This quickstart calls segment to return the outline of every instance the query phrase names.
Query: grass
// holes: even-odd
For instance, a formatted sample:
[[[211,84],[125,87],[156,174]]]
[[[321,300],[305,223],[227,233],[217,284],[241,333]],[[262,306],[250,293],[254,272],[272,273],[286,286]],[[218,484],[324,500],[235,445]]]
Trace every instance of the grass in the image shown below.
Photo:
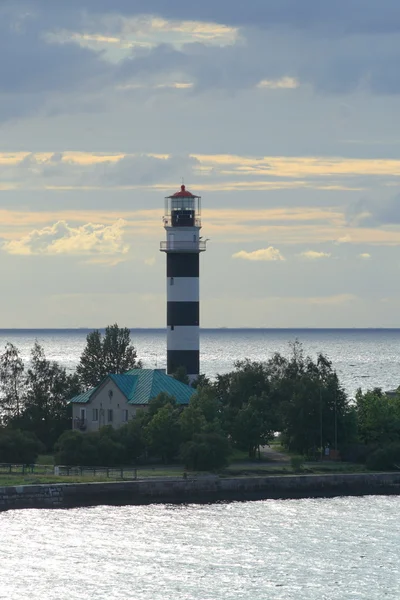
[[[36,464],[41,465],[54,465],[54,455],[52,454],[41,454],[43,455],[39,455],[36,461]]]

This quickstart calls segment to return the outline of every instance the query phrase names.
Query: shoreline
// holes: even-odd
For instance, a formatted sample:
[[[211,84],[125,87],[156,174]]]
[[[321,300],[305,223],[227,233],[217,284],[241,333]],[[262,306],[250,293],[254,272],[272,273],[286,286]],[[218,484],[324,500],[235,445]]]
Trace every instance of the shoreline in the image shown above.
[[[400,473],[364,473],[360,474],[294,475],[241,478],[220,478],[216,476],[192,479],[172,479],[142,480],[115,482],[74,483],[9,486],[0,487],[0,512],[15,509],[62,509],[108,505],[189,504],[277,499],[331,498],[341,496],[400,495]]]

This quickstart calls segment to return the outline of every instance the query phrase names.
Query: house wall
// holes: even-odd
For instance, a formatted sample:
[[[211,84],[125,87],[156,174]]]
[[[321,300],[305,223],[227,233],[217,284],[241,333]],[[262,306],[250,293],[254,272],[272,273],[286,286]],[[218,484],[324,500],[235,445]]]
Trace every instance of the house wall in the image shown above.
[[[135,417],[137,409],[142,407],[135,406],[128,403],[125,397],[113,381],[109,379],[97,390],[88,403],[84,404],[73,404],[72,412],[73,420],[72,425],[74,429],[87,432],[96,431],[100,428],[106,425],[111,425],[115,428],[120,427],[126,423],[124,411],[128,410],[128,421]],[[84,428],[79,428],[79,422],[81,418],[81,412],[82,408],[85,412]],[[98,412],[98,420],[93,420],[93,414],[95,408]],[[108,421],[108,411],[112,409],[112,421]]]

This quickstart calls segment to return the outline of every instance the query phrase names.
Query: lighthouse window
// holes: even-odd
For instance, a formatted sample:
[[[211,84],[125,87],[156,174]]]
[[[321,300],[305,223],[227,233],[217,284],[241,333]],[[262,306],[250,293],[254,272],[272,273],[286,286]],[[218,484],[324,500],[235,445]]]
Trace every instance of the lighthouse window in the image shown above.
[[[174,325],[171,325],[171,331],[174,331]]]
[[[170,280],[170,285],[173,286],[174,284],[174,277],[171,277]]]

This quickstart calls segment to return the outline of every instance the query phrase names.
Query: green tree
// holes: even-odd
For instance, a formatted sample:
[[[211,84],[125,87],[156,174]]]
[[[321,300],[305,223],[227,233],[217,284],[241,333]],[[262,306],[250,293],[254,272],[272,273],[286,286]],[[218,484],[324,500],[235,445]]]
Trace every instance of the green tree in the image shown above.
[[[201,433],[217,433],[222,434],[220,406],[214,391],[210,388],[199,388],[196,394],[191,397],[189,404],[181,413],[180,420],[182,438],[185,442],[193,439],[194,435]]]
[[[201,433],[195,435],[192,440],[182,445],[181,452],[181,456],[186,468],[197,471],[213,471],[224,467],[228,465],[231,451],[230,445],[226,436],[215,433]]]
[[[135,348],[131,342],[129,328],[121,328],[116,324],[107,327],[103,337],[99,330],[95,330],[88,334],[86,346],[81,356],[76,371],[80,380],[81,384],[84,389],[95,387],[109,374],[120,374],[128,371],[132,369],[142,367],[141,362],[137,358],[137,353]]]
[[[19,418],[23,407],[22,401],[24,381],[24,364],[19,354],[18,350],[13,344],[8,342],[5,347],[4,353],[0,355],[0,420],[2,419],[6,422],[13,418]]]
[[[383,448],[379,448],[368,455],[366,462],[367,469],[381,471],[385,470],[390,471],[398,471],[400,468],[400,442],[396,442],[388,445]]]
[[[351,417],[351,408],[346,394],[340,384],[336,373],[333,369],[330,361],[322,353],[318,356],[316,361],[305,355],[300,344],[296,341],[292,346],[292,355],[287,358],[277,354],[269,361],[268,366],[270,372],[271,394],[275,399],[274,403],[279,406],[281,438],[285,446],[290,450],[302,455],[313,455],[327,445],[336,446],[349,441]]]
[[[42,445],[35,435],[29,432],[25,432],[7,427],[8,428],[0,428],[0,463],[34,464],[38,455],[43,449]]]
[[[243,406],[238,412],[234,421],[232,431],[232,438],[238,447],[244,450],[248,451],[249,457],[255,459],[257,450],[260,458],[260,447],[267,444],[273,439],[276,428],[276,422],[273,409],[268,395],[264,393],[260,396],[254,396],[250,398],[248,403]]]
[[[127,424],[118,429],[118,439],[124,448],[125,450],[125,464],[133,464],[146,453],[145,423],[142,415],[137,414],[135,418],[130,420]]]
[[[174,459],[178,454],[181,442],[181,431],[179,419],[180,415],[180,411],[173,405],[168,403],[159,408],[149,422],[146,428],[146,436],[148,443],[149,452],[154,456],[159,457],[165,463]]]
[[[177,368],[177,369],[172,375],[172,377],[178,381],[187,385],[189,385],[190,381],[187,372],[186,367],[182,366],[181,366]]]
[[[167,405],[170,405],[175,408],[177,405],[175,397],[172,396],[165,392],[161,392],[155,397],[150,400],[148,404],[148,408],[142,416],[146,424],[150,421],[153,416],[157,414],[160,409]]]
[[[191,383],[192,387],[196,389],[201,388],[207,388],[212,386],[211,380],[205,374],[201,374]]]
[[[19,417],[12,420],[12,425],[21,429],[34,432],[45,446],[47,450],[51,450],[54,444],[62,432],[71,427],[71,409],[66,402],[81,391],[77,375],[67,374],[65,368],[61,367],[55,362],[47,360],[43,348],[36,341],[31,352],[31,365],[26,374],[23,401],[24,407]]]
[[[359,437],[362,442],[368,445],[376,445],[383,446],[400,440],[400,395],[392,396],[387,395],[379,388],[375,388],[364,393],[359,388],[356,394],[356,407]]]

